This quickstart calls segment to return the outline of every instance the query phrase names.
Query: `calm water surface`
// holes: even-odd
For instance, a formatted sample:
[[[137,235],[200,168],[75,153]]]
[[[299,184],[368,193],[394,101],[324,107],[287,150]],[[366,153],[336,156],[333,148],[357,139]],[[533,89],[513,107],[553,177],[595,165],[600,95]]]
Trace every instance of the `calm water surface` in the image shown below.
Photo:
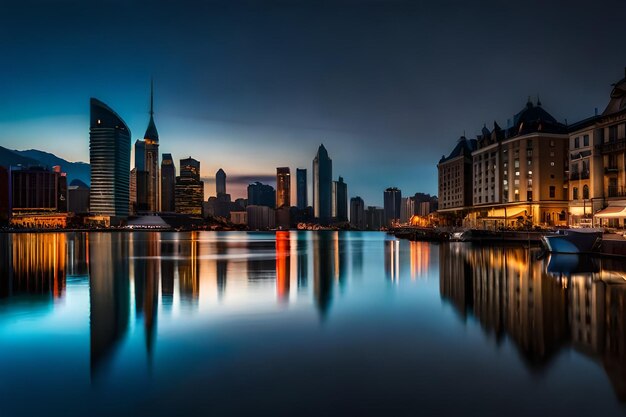
[[[0,416],[30,416],[145,415],[149,416],[222,415],[376,415],[623,415],[626,411],[626,269],[622,263],[565,257],[539,259],[536,249],[474,247],[464,243],[438,245],[396,240],[381,233],[331,232],[225,233],[133,233],[3,234],[0,243]]]

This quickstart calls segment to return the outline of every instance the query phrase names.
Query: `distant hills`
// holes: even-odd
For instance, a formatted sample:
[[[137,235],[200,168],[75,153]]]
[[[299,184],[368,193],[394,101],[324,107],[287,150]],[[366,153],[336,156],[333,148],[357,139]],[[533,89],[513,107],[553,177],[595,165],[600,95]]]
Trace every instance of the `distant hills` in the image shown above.
[[[0,166],[21,165],[27,166],[30,165],[41,165],[51,168],[52,166],[59,165],[62,171],[67,173],[68,183],[75,179],[77,179],[88,185],[90,184],[90,164],[82,162],[70,162],[55,155],[50,153],[34,149],[21,151],[8,149],[0,146]]]

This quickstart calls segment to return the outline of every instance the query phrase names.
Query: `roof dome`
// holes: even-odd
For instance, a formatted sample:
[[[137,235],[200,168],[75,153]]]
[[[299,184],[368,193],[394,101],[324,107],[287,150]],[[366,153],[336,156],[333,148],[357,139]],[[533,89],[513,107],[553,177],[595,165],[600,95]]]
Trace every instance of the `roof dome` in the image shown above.
[[[539,105],[535,105],[529,100],[524,108],[514,116],[514,125],[509,131],[509,136],[514,136],[536,132],[557,133],[566,133],[566,127],[560,123],[551,115]]]

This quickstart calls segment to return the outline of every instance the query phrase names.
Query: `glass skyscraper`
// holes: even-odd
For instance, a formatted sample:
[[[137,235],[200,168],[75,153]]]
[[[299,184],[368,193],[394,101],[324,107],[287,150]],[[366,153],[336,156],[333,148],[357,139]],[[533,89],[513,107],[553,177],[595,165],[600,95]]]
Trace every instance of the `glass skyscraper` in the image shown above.
[[[313,200],[314,216],[320,223],[325,224],[329,223],[331,219],[332,199],[332,161],[329,157],[326,149],[322,143],[319,148],[316,156],[313,161]]]
[[[93,97],[90,101],[90,155],[91,177],[90,212],[95,215],[115,217],[126,217],[129,213],[129,188],[131,141],[131,132],[123,120],[109,107]]]
[[[308,194],[307,183],[307,170],[302,168],[297,168],[296,172],[297,200],[297,209],[303,210],[307,207],[308,203],[308,197],[307,192]]]

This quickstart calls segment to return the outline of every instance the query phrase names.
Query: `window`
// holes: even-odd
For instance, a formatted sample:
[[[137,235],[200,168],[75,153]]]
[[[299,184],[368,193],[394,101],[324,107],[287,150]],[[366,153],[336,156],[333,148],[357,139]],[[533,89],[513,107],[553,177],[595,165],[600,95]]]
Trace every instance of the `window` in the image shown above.
[[[532,201],[532,190],[528,190],[527,193],[527,201]]]
[[[532,160],[530,159],[527,160],[527,165],[530,166],[532,165]]]
[[[553,166],[555,166],[555,162],[553,161],[551,161],[550,165]]]
[[[549,189],[549,197],[551,198],[555,198],[555,186],[550,186]]]
[[[579,137],[575,137],[574,142],[574,148],[576,149],[580,147],[580,139]]]
[[[554,147],[555,146],[555,142],[554,140],[550,140],[550,147]]]
[[[609,126],[608,137],[609,142],[614,142],[617,138],[617,127],[616,125],[614,126]]]
[[[532,176],[532,172],[533,174],[532,170],[529,170],[528,173],[529,176]]]
[[[584,135],[583,140],[583,146],[587,147],[588,145],[589,147],[589,135]]]
[[[589,189],[588,185],[584,185],[583,188],[583,199],[589,199]]]
[[[519,168],[519,159],[515,159],[514,163],[514,167],[517,168]]]
[[[573,200],[578,200],[578,187],[573,187]]]

